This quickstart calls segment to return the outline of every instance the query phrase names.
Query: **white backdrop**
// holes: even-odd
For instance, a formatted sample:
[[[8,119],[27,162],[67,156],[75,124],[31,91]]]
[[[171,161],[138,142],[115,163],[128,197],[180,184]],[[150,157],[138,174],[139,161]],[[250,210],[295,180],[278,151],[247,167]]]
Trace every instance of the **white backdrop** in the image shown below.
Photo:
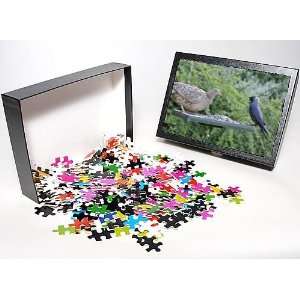
[[[24,127],[31,166],[35,168],[38,166],[49,167],[54,158],[66,155],[76,161],[81,161],[92,150],[103,146],[103,141],[104,135],[113,135],[117,133],[126,134],[125,93],[124,72],[122,70],[110,73],[56,89],[46,93],[29,98],[21,103]]]
[[[85,43],[69,42],[0,42],[0,93],[4,92],[51,78],[112,61],[132,64],[134,113],[134,136],[138,147],[148,151],[161,151],[191,159],[195,159],[211,178],[222,185],[235,184],[241,186],[246,202],[241,206],[225,205],[218,209],[215,218],[207,222],[192,222],[167,235],[162,253],[148,255],[133,242],[125,238],[98,244],[83,238],[66,237],[62,239],[51,232],[50,220],[45,220],[33,214],[34,203],[21,195],[2,107],[0,112],[1,160],[1,190],[2,206],[0,212],[0,223],[2,230],[0,241],[0,257],[105,257],[109,256],[128,257],[300,257],[300,205],[297,187],[300,177],[299,137],[300,117],[299,93],[297,93],[283,145],[276,168],[271,172],[217,158],[173,144],[167,144],[155,138],[155,134],[174,54],[179,51],[219,56],[299,68],[300,42],[279,42],[227,41],[121,42],[103,42]]]

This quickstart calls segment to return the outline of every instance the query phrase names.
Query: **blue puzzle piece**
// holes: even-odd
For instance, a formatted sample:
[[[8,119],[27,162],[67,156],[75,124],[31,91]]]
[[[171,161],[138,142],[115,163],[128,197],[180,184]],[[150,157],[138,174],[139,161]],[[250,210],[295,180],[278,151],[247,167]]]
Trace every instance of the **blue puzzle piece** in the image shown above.
[[[183,178],[180,180],[180,183],[185,185],[189,183],[188,182],[191,180],[191,176],[187,176]]]
[[[103,223],[109,220],[110,221],[114,219],[115,212],[110,212],[103,215],[104,216],[99,216],[99,219],[100,223]]]
[[[143,190],[146,185],[147,185],[144,181],[140,181],[139,184],[139,189],[142,190]]]
[[[90,185],[90,183],[88,182],[76,182],[71,185],[77,186],[81,188],[83,188]]]
[[[80,209],[80,210],[73,211],[72,214],[72,219],[76,219],[77,218],[82,214],[84,214],[84,210]]]
[[[134,215],[130,215],[128,218],[128,219],[124,224],[129,227],[129,228],[134,230],[139,224],[140,222],[144,222],[148,221],[148,218],[144,217],[143,215],[139,214],[138,216]]]

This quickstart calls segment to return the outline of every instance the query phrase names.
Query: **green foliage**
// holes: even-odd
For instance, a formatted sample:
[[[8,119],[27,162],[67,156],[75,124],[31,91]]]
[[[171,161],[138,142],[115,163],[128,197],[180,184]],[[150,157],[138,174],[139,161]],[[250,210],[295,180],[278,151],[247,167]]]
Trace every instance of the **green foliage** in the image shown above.
[[[229,128],[220,128],[196,123],[188,122],[173,113],[174,109],[180,109],[173,101],[169,101],[167,113],[163,128],[166,132],[204,143],[208,143],[223,148],[233,149],[252,154],[269,158],[272,156],[273,143],[277,132],[281,114],[283,101],[288,89],[289,77],[282,75],[267,73],[251,70],[247,70],[230,67],[219,66],[185,60],[181,60],[176,75],[176,81],[187,83],[196,86],[205,91],[217,88],[221,92],[221,96],[217,96],[208,110],[200,113],[209,114],[215,114],[227,116],[241,123],[253,125],[253,122],[249,114],[249,96],[260,96],[260,104],[267,127],[270,132],[270,136],[265,136],[258,127],[255,131],[251,131]]]

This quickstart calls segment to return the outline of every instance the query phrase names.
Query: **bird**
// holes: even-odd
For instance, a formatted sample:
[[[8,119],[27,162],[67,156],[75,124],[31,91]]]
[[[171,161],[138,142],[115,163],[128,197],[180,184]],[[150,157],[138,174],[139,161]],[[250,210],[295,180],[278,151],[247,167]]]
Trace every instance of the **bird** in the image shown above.
[[[250,100],[249,111],[251,117],[255,124],[256,125],[258,125],[263,134],[268,135],[269,133],[269,132],[264,121],[264,117],[260,107],[259,101],[260,101],[259,97],[255,96],[252,96],[248,99]]]
[[[197,112],[202,111],[208,108],[212,103],[215,97],[222,94],[216,89],[212,89],[207,92],[195,86],[186,83],[178,82],[174,82],[172,93],[172,100],[179,105],[180,105],[183,112],[187,111],[190,112]]]

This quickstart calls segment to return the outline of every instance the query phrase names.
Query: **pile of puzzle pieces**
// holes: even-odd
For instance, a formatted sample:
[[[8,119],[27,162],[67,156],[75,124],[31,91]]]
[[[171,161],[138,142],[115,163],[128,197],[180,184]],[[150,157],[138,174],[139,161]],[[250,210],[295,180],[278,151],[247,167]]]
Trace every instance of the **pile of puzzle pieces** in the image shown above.
[[[48,169],[37,168],[33,171],[33,177],[40,202],[40,206],[35,208],[37,214],[46,217],[58,214],[66,214],[66,223],[59,225],[53,231],[60,235],[71,234],[83,234],[96,241],[101,241],[129,234],[139,245],[144,246],[146,251],[161,251],[163,234],[170,228],[177,228],[192,219],[207,220],[213,217],[216,210],[218,201],[223,200],[238,204],[243,202],[239,187],[233,186],[223,188],[209,180],[205,180],[205,172],[196,169],[194,161],[178,161],[165,155],[149,155],[135,153],[132,143],[119,135],[107,139],[103,149],[95,150],[88,154],[82,162],[76,164],[67,156],[56,158]]]

